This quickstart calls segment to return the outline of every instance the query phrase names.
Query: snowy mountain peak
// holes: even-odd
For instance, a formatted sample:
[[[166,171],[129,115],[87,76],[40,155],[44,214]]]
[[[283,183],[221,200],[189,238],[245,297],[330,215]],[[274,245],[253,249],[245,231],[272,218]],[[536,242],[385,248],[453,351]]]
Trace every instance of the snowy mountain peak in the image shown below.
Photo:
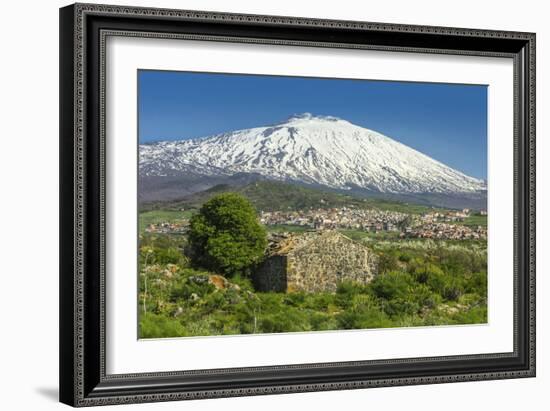
[[[336,189],[374,191],[384,193],[466,193],[486,190],[485,181],[470,177],[384,135],[332,116],[317,116],[310,113],[294,114],[283,122],[274,125],[235,131],[198,139],[155,143],[140,146],[140,174],[144,176],[172,176],[192,174],[208,177],[229,176],[240,173],[260,175],[270,179],[325,186]]]
[[[337,117],[332,116],[314,115],[308,112],[304,113],[294,114],[286,119],[282,124],[292,123],[296,123],[308,121],[344,121]]]

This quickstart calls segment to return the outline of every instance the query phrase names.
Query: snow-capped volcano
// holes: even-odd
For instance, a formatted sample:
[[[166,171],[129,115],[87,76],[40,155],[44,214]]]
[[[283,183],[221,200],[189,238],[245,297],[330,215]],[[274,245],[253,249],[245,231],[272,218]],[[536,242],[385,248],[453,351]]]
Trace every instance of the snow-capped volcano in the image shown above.
[[[140,175],[145,176],[176,176],[190,173],[207,176],[228,176],[240,173],[256,174],[271,179],[319,185],[341,190],[360,189],[385,193],[467,193],[487,190],[484,181],[466,175],[380,133],[358,126],[339,118],[328,116],[316,116],[305,113],[290,117],[285,121],[277,124],[229,132],[208,137],[188,140],[159,142],[140,146],[139,155]]]

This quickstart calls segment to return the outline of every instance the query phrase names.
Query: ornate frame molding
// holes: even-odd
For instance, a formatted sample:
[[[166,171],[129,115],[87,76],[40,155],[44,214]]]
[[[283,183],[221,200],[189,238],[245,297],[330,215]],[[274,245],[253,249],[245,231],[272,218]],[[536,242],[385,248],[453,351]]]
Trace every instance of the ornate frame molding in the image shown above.
[[[300,18],[85,4],[78,4],[61,9],[61,107],[61,238],[60,361],[61,401],[76,406],[83,406],[314,391],[528,377],[535,376],[535,34],[529,33]],[[217,370],[111,375],[105,373],[105,133],[105,49],[107,36],[129,36],[305,46],[499,57],[514,58],[514,134],[516,205],[514,228],[516,257],[514,270],[515,286],[514,352],[463,356],[265,367]],[[277,384],[228,384],[223,388],[208,386],[208,376],[222,373],[227,377],[258,373],[299,372],[308,370],[312,383],[292,382]],[[322,380],[320,370],[376,366],[392,366],[397,370],[339,380]],[[484,368],[463,372],[415,375],[413,365],[435,363],[488,364]],[[310,34],[313,27],[349,36],[353,41],[325,41]],[[251,33],[243,36],[216,32],[215,25],[228,25]],[[404,45],[388,44],[388,35],[399,35],[410,42]],[[285,38],[265,38],[268,31],[282,28]],[[152,21],[165,25],[166,31],[147,30]],[[189,23],[199,26],[201,33],[185,32]],[[103,23],[118,20],[120,29],[107,28]],[[357,41],[367,34],[384,41]],[[498,359],[511,362],[505,369],[495,363]],[[202,384],[192,382],[193,377],[204,377]],[[96,110],[90,100],[100,103]],[[180,26],[183,32],[169,31]]]

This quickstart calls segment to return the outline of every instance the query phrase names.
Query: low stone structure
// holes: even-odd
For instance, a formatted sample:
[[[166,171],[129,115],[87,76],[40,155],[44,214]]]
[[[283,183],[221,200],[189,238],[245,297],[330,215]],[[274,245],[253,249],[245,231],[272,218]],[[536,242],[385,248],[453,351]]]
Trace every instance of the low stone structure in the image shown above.
[[[253,275],[254,287],[259,291],[292,292],[296,291],[313,292],[335,292],[339,283],[345,281],[350,281],[365,284],[372,280],[377,271],[378,258],[370,249],[336,231],[323,230],[297,235],[280,235],[271,239],[266,259],[258,268]]]

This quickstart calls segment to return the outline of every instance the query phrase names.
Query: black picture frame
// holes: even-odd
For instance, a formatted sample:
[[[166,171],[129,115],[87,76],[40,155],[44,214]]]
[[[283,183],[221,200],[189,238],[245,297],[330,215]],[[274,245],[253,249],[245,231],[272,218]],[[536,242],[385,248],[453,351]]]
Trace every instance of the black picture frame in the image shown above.
[[[60,9],[60,361],[60,401],[73,406],[83,406],[345,389],[528,377],[535,377],[535,34],[531,33],[298,18],[84,4],[75,4]],[[184,370],[126,375],[107,375],[105,371],[105,301],[104,297],[105,253],[105,228],[104,76],[104,41],[108,35],[178,38],[190,37],[207,40],[416,52],[514,58],[514,72],[514,352],[462,356],[363,361],[359,357],[356,362],[273,366],[201,371]]]

